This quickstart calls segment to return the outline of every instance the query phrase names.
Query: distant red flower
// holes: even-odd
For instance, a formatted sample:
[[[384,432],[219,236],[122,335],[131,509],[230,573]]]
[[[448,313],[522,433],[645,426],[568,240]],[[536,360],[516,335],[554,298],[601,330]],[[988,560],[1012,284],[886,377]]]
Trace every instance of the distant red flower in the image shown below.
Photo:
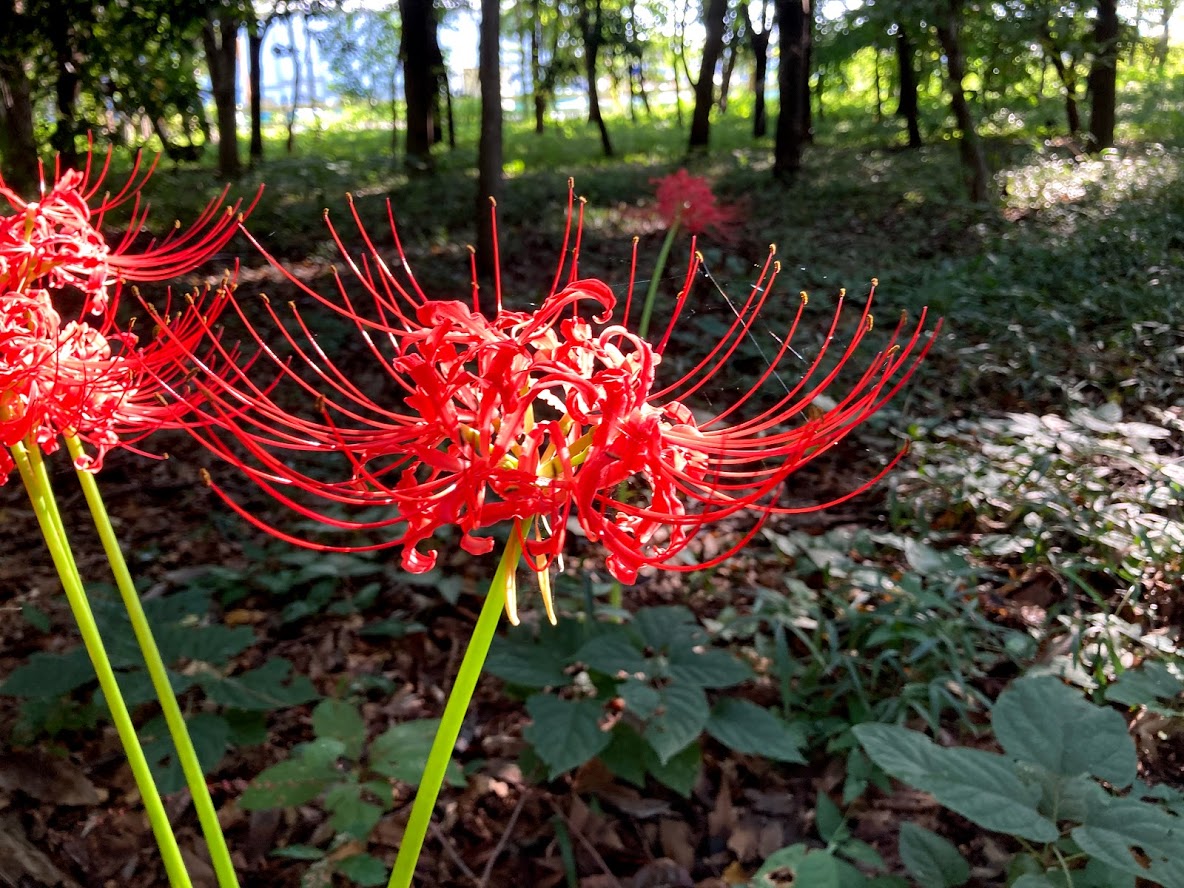
[[[684,168],[664,177],[652,180],[656,185],[656,196],[659,213],[668,228],[678,226],[695,236],[711,231],[719,235],[726,235],[738,218],[737,210],[732,207],[721,205],[712,190],[710,182],[706,178],[692,175]]]
[[[367,386],[341,368],[311,335],[312,324],[294,307],[286,325],[270,302],[264,304],[285,342],[275,365],[315,408],[296,416],[245,371],[223,375],[199,409],[204,425],[194,433],[276,499],[329,528],[387,532],[378,542],[325,543],[281,533],[206,478],[244,519],[280,537],[313,548],[353,551],[398,546],[405,569],[417,573],[432,569],[438,555],[429,538],[446,525],[458,526],[465,551],[486,554],[496,545],[488,530],[507,522],[541,581],[560,555],[573,517],[590,540],[605,544],[612,576],[631,583],[644,566],[684,571],[719,563],[743,546],[770,515],[808,511],[828,505],[789,506],[781,500],[786,479],[854,429],[898,391],[934,340],[922,335],[925,314],[909,332],[903,320],[851,390],[824,412],[813,406],[871,329],[870,299],[837,359],[827,356],[840,323],[837,312],[822,351],[808,366],[790,371],[783,365],[807,301],[803,298],[767,369],[740,397],[713,415],[694,414],[688,405],[696,393],[726,368],[766,305],[779,269],[771,254],[726,333],[687,374],[664,385],[656,382],[661,361],[699,265],[693,259],[665,334],[656,348],[627,329],[610,321],[617,301],[605,282],[577,277],[574,260],[565,281],[562,262],[550,292],[534,312],[504,310],[498,283],[496,313],[490,319],[462,302],[428,300],[414,280],[395,232],[400,276],[390,269],[367,237],[368,258],[352,259],[329,226],[351,272],[360,280],[372,311],[364,311],[340,282],[338,299],[324,298],[284,271],[308,296],[353,323],[386,383]],[[747,509],[756,519],[742,540],[696,565],[675,560],[703,527]],[[324,467],[298,469],[300,453],[340,453],[343,471],[338,478],[325,478]],[[758,406],[757,397],[780,371],[796,381]],[[341,507],[382,507],[380,514],[346,518]]]
[[[138,195],[151,170],[141,177],[138,160],[122,191],[95,200],[107,172],[107,163],[93,180],[89,156],[86,169],[59,171],[52,185],[42,184],[40,200],[24,201],[0,179],[0,197],[6,199],[14,212],[0,218],[0,445],[0,484],[14,468],[7,448],[25,439],[48,451],[55,450],[62,434],[76,435],[94,449],[82,467],[96,469],[112,446],[131,443],[176,416],[183,403],[161,404],[163,387],[183,385],[178,355],[197,347],[204,328],[192,322],[196,313],[216,314],[225,302],[225,293],[207,293],[179,312],[161,318],[170,333],[142,347],[134,331],[117,326],[116,311],[123,282],[160,281],[193,269],[222,247],[235,232],[239,205],[223,209],[224,193],[208,206],[191,229],[174,228],[168,237],[136,251],[132,247],[146,220]],[[112,247],[99,228],[107,211],[129,201],[133,202],[127,233]],[[63,319],[58,303],[67,296],[79,305],[77,319]]]

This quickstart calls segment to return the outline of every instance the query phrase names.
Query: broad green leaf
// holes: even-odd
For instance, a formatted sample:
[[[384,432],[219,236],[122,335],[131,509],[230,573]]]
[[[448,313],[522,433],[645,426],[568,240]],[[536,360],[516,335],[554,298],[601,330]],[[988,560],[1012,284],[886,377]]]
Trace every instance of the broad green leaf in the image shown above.
[[[694,684],[710,689],[726,688],[753,678],[752,669],[745,663],[724,650],[709,649],[699,652],[689,647],[670,649],[667,662],[668,674],[672,680]]]
[[[317,860],[321,859],[325,856],[325,852],[317,847],[301,844],[295,844],[277,849],[271,852],[271,856],[291,859],[306,860]]]
[[[1163,701],[1175,701],[1184,691],[1184,664],[1175,660],[1164,662],[1157,660],[1148,660],[1137,669],[1128,669],[1106,688],[1105,697],[1108,701],[1130,706],[1147,706],[1163,710]]]
[[[660,761],[653,749],[647,746],[643,753],[643,760],[646,768],[657,781],[685,797],[689,797],[697,781],[701,765],[702,756],[700,744],[694,742],[664,762]]]
[[[494,639],[484,667],[485,671],[510,683],[530,688],[561,687],[571,684],[572,678],[565,674],[566,662],[559,652],[546,643],[520,639],[512,640],[498,636]]]
[[[1011,888],[1057,888],[1059,887],[1043,875],[1023,874],[1011,884]]]
[[[875,848],[862,840],[851,838],[844,838],[834,851],[847,861],[862,864],[872,869],[881,870],[888,868],[883,858]],[[844,834],[848,830],[844,828]]]
[[[1129,798],[1115,798],[1106,806],[1090,810],[1087,823],[1072,830],[1072,837],[1086,854],[1114,868],[1176,888],[1181,888],[1184,884],[1184,820],[1153,805]]]
[[[814,850],[808,853],[796,867],[794,883],[813,888],[844,888],[840,875],[839,861],[831,854],[825,851]]]
[[[662,700],[657,715],[647,723],[642,735],[664,763],[699,737],[708,722],[709,716],[708,702],[704,690],[698,686],[672,682],[659,689]]]
[[[526,708],[533,722],[523,730],[524,737],[531,743],[539,757],[548,766],[550,779],[581,765],[601,752],[609,744],[610,734],[599,727],[603,708],[593,700],[567,700],[544,694],[537,694],[527,699]]]
[[[337,871],[364,888],[374,888],[387,884],[389,873],[389,867],[379,859],[367,854],[359,854],[339,860],[336,865]]]
[[[898,726],[881,724],[863,724],[852,729],[872,760],[891,776],[934,795],[938,802],[988,829],[1008,833],[1039,842],[1051,842],[1059,835],[1056,826],[1038,812],[1036,806],[1041,794],[1040,787],[1020,780],[1013,765],[1001,756],[974,749],[942,749],[922,734]]]
[[[330,787],[326,792],[324,798],[324,805],[331,813],[330,824],[340,833],[344,833],[359,839],[366,839],[384,812],[382,808],[363,799],[361,786],[352,782],[341,782]]]
[[[232,676],[222,677],[207,673],[198,673],[198,681],[212,701],[221,705],[237,709],[269,711],[301,704],[317,698],[318,694],[306,676],[292,675],[292,665],[288,660],[281,658],[272,658],[256,669]]]
[[[682,606],[645,607],[634,615],[633,626],[640,634],[645,644],[659,654],[668,656],[672,652],[684,648],[688,649],[708,641],[706,634],[690,610]]]
[[[1129,872],[1123,872],[1097,859],[1091,859],[1082,872],[1074,873],[1073,888],[1136,888],[1136,875]]]
[[[439,719],[419,719],[394,725],[371,742],[368,752],[368,764],[373,771],[386,777],[417,787],[425,769],[431,746],[439,727]],[[455,761],[449,761],[446,772],[446,780],[452,785],[463,785],[465,781],[463,772]]]
[[[624,676],[648,676],[651,671],[651,663],[642,653],[638,646],[623,628],[594,637],[582,646],[575,655],[576,660],[586,665],[589,669],[611,677]]]
[[[631,678],[618,685],[617,692],[624,703],[627,711],[644,721],[649,719],[655,712],[662,702],[662,697],[658,690],[646,682]]]
[[[782,762],[805,763],[801,751],[806,739],[801,732],[768,709],[741,698],[725,697],[714,706],[706,726],[707,732],[721,743],[740,753],[758,755]]]
[[[316,763],[303,758],[293,758],[270,767],[254,778],[239,799],[239,805],[245,810],[291,807],[309,802],[338,780],[340,775],[334,767]]]
[[[782,870],[794,872],[809,852],[809,848],[804,844],[800,843],[779,849],[769,856],[762,864],[755,875],[758,879]]]
[[[899,850],[902,862],[921,888],[955,888],[964,884],[970,877],[969,865],[955,846],[946,839],[910,821],[906,821],[901,826],[899,838]]]
[[[323,699],[313,710],[311,718],[314,732],[317,737],[337,739],[343,744],[345,757],[353,761],[360,759],[366,736],[366,726],[356,706],[344,701],[333,699]]]
[[[842,812],[826,793],[820,790],[816,796],[815,819],[815,825],[819,835],[825,844],[831,844],[844,826],[844,817]],[[845,830],[843,835],[838,835],[840,839],[849,834]]]
[[[30,698],[37,698],[61,696],[97,679],[85,649],[80,646],[65,653],[36,652],[30,655],[24,663],[12,671],[0,689],[6,695]]]
[[[631,783],[640,788],[644,787],[646,770],[645,755],[649,748],[640,735],[629,725],[619,723],[613,727],[609,744],[599,753],[599,757],[612,774]]]
[[[170,661],[181,658],[221,666],[226,665],[231,659],[251,646],[255,643],[254,631],[248,626],[229,627],[217,624],[200,626],[178,626],[168,652]]]
[[[997,737],[1007,754],[1023,761],[1035,762],[1053,773],[1069,777],[1089,773],[1120,788],[1128,787],[1135,779],[1137,764],[1135,746],[1128,733],[1125,719],[1113,709],[1095,706],[1053,676],[1038,676],[1018,680],[1000,695],[992,712],[992,724]]]
[[[1042,797],[1038,807],[1041,812],[1056,822],[1066,821],[1082,822],[1088,819],[1089,813],[1094,807],[1107,805],[1112,797],[1093,779],[1083,775],[1069,778],[1049,772],[1038,766],[1032,766],[1035,773],[1034,780],[1042,786]]]

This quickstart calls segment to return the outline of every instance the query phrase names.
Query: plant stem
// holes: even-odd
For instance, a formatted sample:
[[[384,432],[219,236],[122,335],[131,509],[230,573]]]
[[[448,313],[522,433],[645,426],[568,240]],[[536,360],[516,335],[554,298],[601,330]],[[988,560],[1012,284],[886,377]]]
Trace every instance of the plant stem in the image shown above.
[[[665,238],[658,255],[646,295],[641,317],[637,330],[637,335],[643,339],[648,335],[650,322],[657,293],[663,272],[680,225],[676,219],[669,227]]]
[[[417,863],[440,789],[469,705],[505,604],[507,584],[515,581],[513,575],[521,555],[520,536],[516,529],[511,534],[492,581],[446,704],[437,733],[434,739],[387,888],[411,888]]]
[[[52,490],[39,447],[18,442],[10,448],[16,464],[90,658],[141,797],[160,851],[170,885],[176,888],[192,888],[172,829],[111,665],[65,533],[65,529]]]
[[[220,888],[238,888],[238,882],[203,772],[165,666],[104,504],[98,485],[92,473],[78,470],[77,474],[93,520],[100,538],[161,708],[192,798]],[[66,436],[65,441],[71,457],[76,460],[83,455],[82,445],[75,436]]]

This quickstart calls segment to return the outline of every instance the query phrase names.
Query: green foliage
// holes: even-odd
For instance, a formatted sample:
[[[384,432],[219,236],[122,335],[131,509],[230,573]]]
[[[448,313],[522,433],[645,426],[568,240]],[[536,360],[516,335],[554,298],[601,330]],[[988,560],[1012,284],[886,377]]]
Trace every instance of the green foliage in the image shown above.
[[[216,768],[228,748],[264,742],[264,714],[314,700],[318,696],[309,679],[293,674],[289,661],[273,656],[254,669],[239,669],[233,661],[255,642],[254,633],[247,627],[229,627],[210,621],[210,594],[197,588],[144,601],[144,606],[175,694],[196,691],[187,724],[203,767],[208,772]],[[58,652],[38,652],[11,672],[0,688],[0,693],[21,698],[20,715],[13,740],[31,744],[39,736],[91,728],[106,711],[90,662],[81,644]],[[91,589],[91,603],[125,699],[131,706],[143,706],[156,699],[123,606],[104,586]],[[157,715],[142,727],[144,746],[162,794],[180,790],[185,784],[162,718]]]
[[[1078,693],[1051,676],[1019,679],[1001,695],[992,713],[992,725],[1003,750],[1001,754],[975,749],[941,747],[918,732],[891,725],[861,725],[854,732],[872,760],[893,777],[932,794],[938,802],[986,829],[1013,835],[1036,845],[1013,862],[1013,886],[1072,885],[1124,885],[1138,878],[1171,888],[1184,885],[1184,863],[1177,850],[1182,826],[1179,815],[1159,802],[1165,798],[1177,808],[1184,799],[1178,792],[1150,791],[1136,783],[1136,752],[1123,718],[1116,711],[1087,703]],[[926,885],[955,885],[963,873],[953,850],[911,828],[901,834],[902,858],[913,874]]]
[[[350,840],[365,841],[386,812],[395,805],[394,783],[418,786],[439,721],[435,719],[421,719],[395,725],[368,741],[366,726],[358,707],[351,702],[324,698],[311,712],[314,740],[294,746],[290,757],[264,770],[253,779],[238,801],[245,810],[292,807],[319,800],[328,813],[335,835],[330,844],[331,848]],[[385,884],[387,866],[367,853],[337,859],[321,848],[299,845],[276,851],[281,856],[318,861],[309,875],[339,873],[361,886]],[[453,785],[462,785],[465,777],[456,762],[450,762],[445,778]]]
[[[557,627],[534,633],[521,627],[494,641],[485,669],[518,688],[537,691],[527,694],[526,706],[532,721],[523,734],[552,779],[598,756],[617,775],[640,786],[648,775],[685,795],[693,786],[700,760],[699,738],[705,733],[738,752],[765,755],[785,762],[801,762],[802,731],[777,715],[749,701],[724,695],[713,703],[708,692],[732,687],[754,678],[753,670],[733,653],[711,646],[709,637],[687,608],[675,606],[640,609],[629,623],[585,622],[564,617]]]

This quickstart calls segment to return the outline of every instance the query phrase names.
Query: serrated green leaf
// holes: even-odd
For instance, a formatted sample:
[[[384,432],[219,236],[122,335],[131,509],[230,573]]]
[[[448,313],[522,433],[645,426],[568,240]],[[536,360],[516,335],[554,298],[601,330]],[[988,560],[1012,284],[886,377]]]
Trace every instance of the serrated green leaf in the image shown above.
[[[349,702],[333,699],[323,699],[313,710],[311,717],[314,734],[320,738],[338,739],[344,745],[344,756],[356,762],[360,759],[366,736],[366,725],[356,706]]]
[[[177,627],[175,632],[170,632],[167,652],[162,649],[162,655],[168,654],[168,660],[185,659],[222,666],[255,643],[254,631],[248,626],[231,627],[215,624],[207,625]]]
[[[301,758],[293,758],[270,767],[254,778],[239,799],[239,805],[245,810],[265,809],[296,806],[310,802],[341,777],[335,768]]]
[[[610,735],[599,726],[603,708],[592,700],[567,700],[544,694],[535,694],[526,701],[526,708],[533,722],[523,730],[523,735],[531,744],[542,761],[547,765],[550,779],[581,765],[600,753],[609,743]]]
[[[844,838],[835,851],[845,859],[852,862],[862,864],[873,869],[886,869],[887,866],[883,858],[875,848],[862,840],[851,838]]]
[[[643,753],[643,759],[646,769],[659,782],[685,797],[689,797],[698,778],[702,759],[701,746],[695,741],[663,763],[651,747],[645,746]]]
[[[61,696],[97,680],[95,673],[85,649],[78,647],[64,653],[34,652],[26,661],[11,672],[0,690],[5,695],[29,698],[41,698]]]
[[[589,669],[611,677],[640,675],[647,676],[651,670],[651,663],[642,653],[640,647],[623,628],[618,628],[614,631],[603,633],[591,639],[579,648],[575,656],[576,660],[586,665]]]
[[[633,626],[640,636],[644,644],[660,654],[667,655],[672,651],[692,648],[708,641],[706,634],[690,610],[682,606],[645,607],[634,615]]]
[[[175,753],[174,745],[163,716],[158,716],[144,725],[140,733],[144,753],[150,765],[159,791],[167,795],[181,790],[186,784],[185,777]],[[215,770],[225,753],[230,740],[231,729],[225,718],[215,713],[199,713],[186,719],[185,724],[203,773],[208,774]]]
[[[631,727],[625,724],[619,723],[612,728],[610,742],[599,754],[600,759],[613,775],[627,781],[640,788],[644,787],[646,770],[645,763],[645,753],[650,749],[640,735]]]
[[[317,698],[318,694],[306,676],[291,675],[292,665],[288,660],[281,658],[272,658],[256,669],[230,676],[223,677],[207,673],[198,673],[198,682],[212,701],[221,705],[237,709],[269,711],[301,704]]]
[[[384,776],[417,787],[425,769],[431,746],[439,727],[439,719],[419,719],[394,725],[371,742],[368,753],[368,762],[371,769]],[[463,772],[454,760],[447,765],[445,779],[452,785],[463,785],[465,781]]]
[[[800,843],[779,849],[769,856],[762,864],[755,875],[756,878],[765,877],[782,870],[794,872],[810,850],[805,844]]]
[[[691,648],[679,648],[670,650],[667,662],[668,675],[672,680],[698,685],[703,688],[714,689],[726,688],[751,679],[754,676],[750,666],[723,650],[709,649],[698,652]]]
[[[662,700],[655,715],[648,723],[642,733],[644,738],[657,754],[663,764],[699,737],[708,722],[710,712],[704,690],[699,686],[672,682],[658,690]]]
[[[373,888],[387,884],[389,874],[387,865],[380,860],[368,854],[361,854],[342,859],[337,864],[337,871],[364,888]]]
[[[1081,694],[1050,675],[1020,679],[1001,694],[992,711],[992,725],[1000,743],[1008,754],[1018,759],[1036,763],[1054,773],[1069,777],[1089,773],[1120,788],[1128,787],[1135,779],[1137,767],[1136,751],[1124,718],[1112,709],[1095,706],[1083,699]]]
[[[901,826],[899,837],[899,850],[902,862],[921,888],[956,888],[969,880],[970,874],[969,865],[955,846],[945,838],[910,821],[906,821]]]
[[[321,859],[325,856],[325,852],[317,847],[301,844],[294,844],[272,851],[270,856],[292,859],[303,860],[317,860]]]
[[[1163,701],[1175,701],[1184,691],[1184,665],[1175,660],[1170,661],[1148,660],[1136,669],[1128,669],[1106,688],[1105,700],[1129,706],[1156,706]]]
[[[805,738],[800,731],[769,710],[742,698],[726,697],[717,702],[706,725],[707,732],[721,743],[742,754],[761,755],[774,760],[792,763],[805,763],[801,750],[805,743]]]
[[[50,630],[51,624],[49,616],[41,609],[34,605],[26,605],[21,606],[21,614],[25,621],[35,630],[44,633]]]
[[[382,808],[363,799],[362,788],[359,784],[350,782],[340,782],[330,787],[324,794],[324,806],[331,812],[330,823],[339,833],[344,833],[359,839],[366,839],[384,812]]]
[[[644,721],[650,718],[661,704],[662,700],[661,694],[653,686],[646,682],[631,678],[617,686],[617,692],[624,703],[627,711]]]
[[[829,852],[816,850],[808,853],[798,865],[795,871],[795,883],[812,888],[844,888],[840,880],[840,871],[839,862]]]
[[[485,671],[510,683],[530,688],[561,687],[571,684],[572,678],[565,674],[566,661],[556,650],[547,644],[528,639],[520,640],[508,640],[499,636],[494,638],[484,666]]]

